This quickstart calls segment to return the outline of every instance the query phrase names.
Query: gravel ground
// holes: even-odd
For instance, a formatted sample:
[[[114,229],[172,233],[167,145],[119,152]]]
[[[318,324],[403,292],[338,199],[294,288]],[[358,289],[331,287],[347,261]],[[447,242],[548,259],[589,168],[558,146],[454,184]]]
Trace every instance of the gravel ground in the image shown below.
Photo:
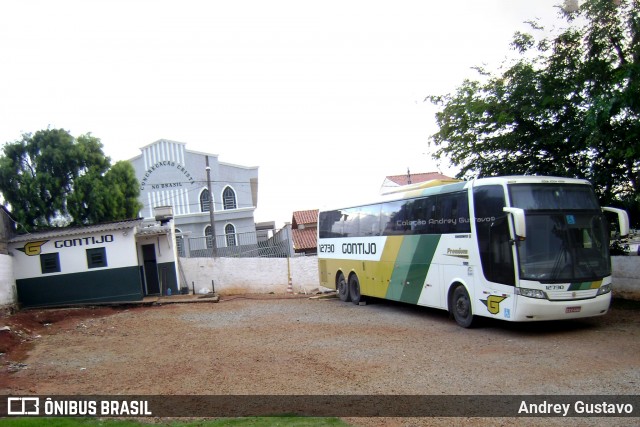
[[[334,299],[264,296],[260,297],[225,297],[220,303],[179,304],[145,307],[26,311],[5,320],[12,332],[11,347],[2,358],[5,368],[0,374],[1,394],[61,395],[68,394],[154,394],[164,395],[253,394],[327,395],[342,394],[429,395],[518,394],[563,395],[640,394],[640,309],[637,304],[616,302],[611,312],[602,317],[572,321],[519,324],[485,321],[475,329],[461,329],[442,311],[378,301],[361,307]],[[464,421],[472,425],[511,425],[512,419],[486,419],[350,418],[346,421],[359,425],[458,425]],[[573,418],[574,425],[601,425],[602,419]],[[637,419],[608,420],[607,425],[637,425]],[[568,420],[544,419],[544,425],[565,425]],[[519,424],[537,425],[542,419],[517,419]]]

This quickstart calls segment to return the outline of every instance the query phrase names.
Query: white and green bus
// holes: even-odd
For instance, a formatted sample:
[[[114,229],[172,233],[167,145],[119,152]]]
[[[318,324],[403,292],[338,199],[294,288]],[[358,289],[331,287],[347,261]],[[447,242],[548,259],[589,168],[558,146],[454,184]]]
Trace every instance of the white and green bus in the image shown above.
[[[475,179],[471,181],[433,181],[402,187],[374,203],[321,211],[319,215],[318,234],[319,273],[321,285],[336,290],[340,299],[358,304],[368,296],[448,310],[460,326],[470,327],[476,315],[512,321],[556,320],[603,315],[608,311],[611,299],[611,262],[609,253],[610,231],[602,210],[616,212],[620,235],[629,233],[629,220],[625,211],[613,208],[600,208],[593,190],[588,181],[568,178],[531,176],[511,176]]]

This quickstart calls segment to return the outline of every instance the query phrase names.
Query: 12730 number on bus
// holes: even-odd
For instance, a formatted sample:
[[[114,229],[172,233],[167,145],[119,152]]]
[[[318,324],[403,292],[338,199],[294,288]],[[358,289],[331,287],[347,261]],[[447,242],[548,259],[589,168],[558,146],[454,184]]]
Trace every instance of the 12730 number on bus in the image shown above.
[[[320,244],[319,247],[319,252],[324,253],[334,253],[335,251],[335,245],[333,244]]]

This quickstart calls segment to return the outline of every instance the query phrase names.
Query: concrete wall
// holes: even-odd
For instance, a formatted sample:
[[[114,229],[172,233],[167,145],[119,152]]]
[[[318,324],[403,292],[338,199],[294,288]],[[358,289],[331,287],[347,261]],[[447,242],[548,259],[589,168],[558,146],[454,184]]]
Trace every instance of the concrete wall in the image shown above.
[[[15,297],[15,282],[13,270],[13,261],[12,257],[8,255],[0,254],[0,311],[16,304]]]
[[[192,281],[197,293],[201,289],[211,290],[211,281],[215,280],[215,291],[221,294],[252,293],[286,293],[288,284],[288,267],[286,258],[179,258],[190,291],[192,290]],[[636,256],[612,257],[613,271],[614,296],[629,299],[640,300],[640,257]],[[289,259],[293,290],[298,293],[318,289],[318,270],[316,257],[297,257]],[[14,286],[12,257],[0,254],[0,307],[14,304]]]
[[[612,265],[613,275],[612,280],[614,297],[622,298],[640,301],[640,256],[616,256],[612,258]]]
[[[179,258],[190,290],[194,282],[196,292],[204,288],[211,291],[211,281],[215,280],[215,291],[221,294],[254,293],[286,293],[288,283],[287,258]],[[614,296],[620,298],[640,300],[640,257],[636,256],[612,256]],[[317,256],[289,258],[294,292],[310,292],[319,287]]]
[[[311,292],[319,288],[317,257],[295,257],[290,259],[284,258],[180,258],[182,269],[190,291],[194,288],[197,294],[202,289],[211,290],[213,279],[216,292],[223,295],[246,293],[287,293],[289,270],[291,274],[293,291],[297,293]]]

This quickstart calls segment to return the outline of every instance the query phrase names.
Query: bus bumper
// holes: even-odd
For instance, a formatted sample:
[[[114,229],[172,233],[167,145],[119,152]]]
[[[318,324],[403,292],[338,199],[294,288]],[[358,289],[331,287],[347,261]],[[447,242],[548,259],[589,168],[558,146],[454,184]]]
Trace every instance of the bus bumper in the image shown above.
[[[611,300],[611,292],[606,294],[597,296],[595,298],[580,300],[558,301],[552,301],[540,299],[521,297],[517,300],[516,316],[509,320],[518,321],[530,321],[561,320],[581,318],[602,315],[606,314],[610,306]]]

